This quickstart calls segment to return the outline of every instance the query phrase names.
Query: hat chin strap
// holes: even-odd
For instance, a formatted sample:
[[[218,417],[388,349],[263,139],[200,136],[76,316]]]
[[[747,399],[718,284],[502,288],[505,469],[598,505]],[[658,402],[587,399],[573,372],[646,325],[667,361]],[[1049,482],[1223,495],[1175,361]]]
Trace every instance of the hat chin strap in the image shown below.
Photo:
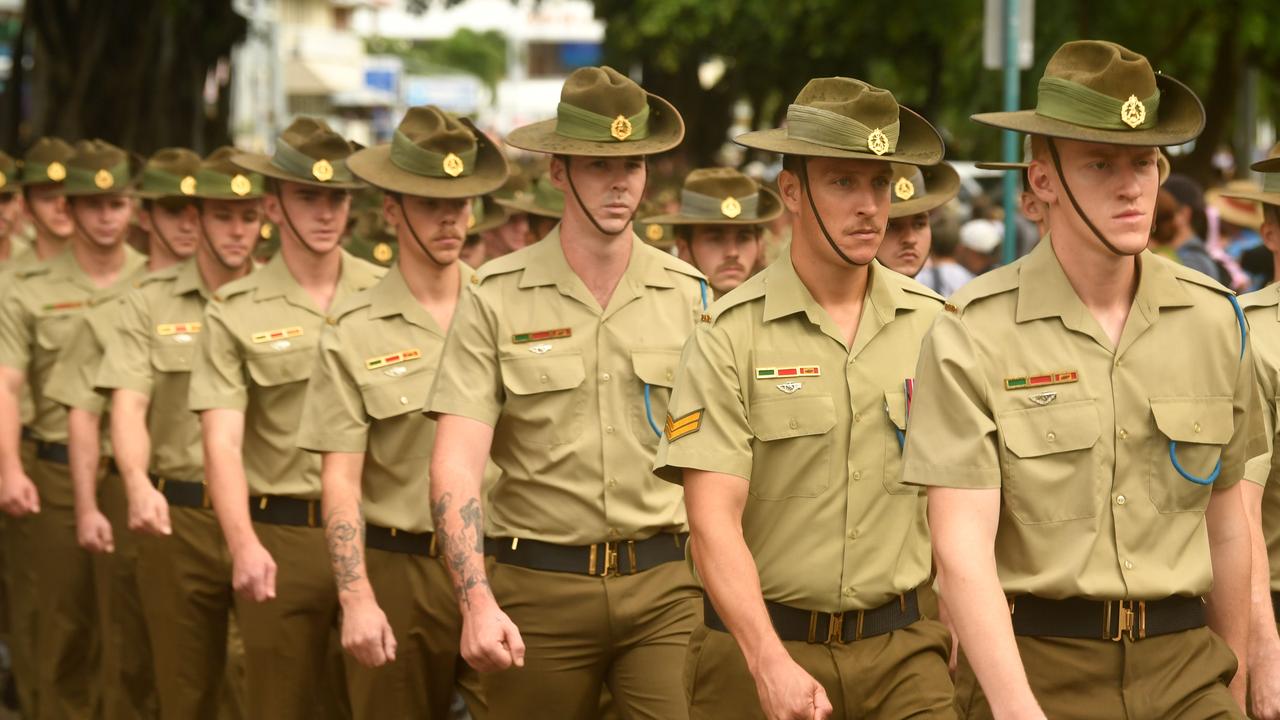
[[[410,219],[403,201],[403,194],[396,193],[396,200],[400,208],[402,216],[406,227],[418,245],[431,261],[439,267],[446,267],[449,263],[442,262],[429,250],[426,244],[422,241]]]
[[[38,215],[34,210],[28,213],[31,219],[36,226],[38,231],[42,231],[48,236],[65,242],[70,239],[74,232],[64,235],[60,235],[52,230]],[[23,191],[23,199],[29,209],[31,205],[29,198],[25,189]],[[68,215],[70,211],[68,207]]]
[[[282,214],[288,227],[304,248],[315,257],[321,257],[328,254],[315,249],[296,228],[292,221],[288,211],[283,192],[277,194]]]
[[[1122,251],[1109,241],[1105,237],[1089,218],[1075,197],[1065,177],[1056,143],[1053,137],[1045,136],[1060,184],[1076,213],[1105,248],[1114,254],[1121,257],[1132,257],[1140,254],[1141,250],[1132,253]]]
[[[207,229],[204,218],[203,208],[202,207],[198,215],[203,237],[207,248],[219,264],[225,269],[229,271],[238,271],[242,269],[244,265],[243,263],[239,266],[229,263],[218,251],[211,240],[211,236]],[[247,258],[245,262],[250,262]]]
[[[834,241],[826,228],[813,197],[807,169],[808,165],[808,156],[801,156],[801,167],[800,178],[803,191],[820,230],[834,252],[847,264],[853,266],[865,266],[869,264],[870,260],[864,263],[855,262],[845,254]]]
[[[619,237],[633,223],[639,208],[638,202],[636,209],[621,230],[614,232],[605,231],[581,199],[571,174],[571,156],[566,156],[564,160],[566,179],[575,200],[585,216],[600,234],[607,237]],[[642,198],[647,189],[648,175],[646,171],[645,187],[641,194]]]

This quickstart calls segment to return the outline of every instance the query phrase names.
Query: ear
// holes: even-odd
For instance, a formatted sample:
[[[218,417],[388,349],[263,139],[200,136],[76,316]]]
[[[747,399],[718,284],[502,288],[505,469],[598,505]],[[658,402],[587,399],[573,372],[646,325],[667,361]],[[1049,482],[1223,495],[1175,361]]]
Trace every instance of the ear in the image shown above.
[[[548,171],[548,177],[554,187],[563,192],[567,193],[570,190],[566,176],[566,163],[570,162],[566,157],[558,156],[552,156]]]
[[[1280,224],[1269,220],[1264,222],[1260,229],[1260,235],[1264,245],[1266,247],[1274,253],[1280,253]]]
[[[401,224],[401,209],[399,205],[390,194],[384,193],[382,199],[382,211],[384,219],[388,225],[394,228],[399,228]]]
[[[800,214],[803,202],[803,191],[799,177],[795,174],[788,170],[782,170],[778,177],[779,194],[786,208],[794,215]]]
[[[139,225],[142,229],[148,233],[155,233],[155,227],[154,220],[151,212],[139,204],[136,209]]]
[[[1030,187],[1026,189],[1039,200],[1048,205],[1056,203],[1058,199],[1057,188],[1057,171],[1050,161],[1034,157],[1027,172],[1030,183]]]
[[[263,210],[268,220],[278,228],[283,227],[284,221],[284,216],[281,210],[281,203],[280,196],[274,192],[265,194],[262,199],[262,204]]]

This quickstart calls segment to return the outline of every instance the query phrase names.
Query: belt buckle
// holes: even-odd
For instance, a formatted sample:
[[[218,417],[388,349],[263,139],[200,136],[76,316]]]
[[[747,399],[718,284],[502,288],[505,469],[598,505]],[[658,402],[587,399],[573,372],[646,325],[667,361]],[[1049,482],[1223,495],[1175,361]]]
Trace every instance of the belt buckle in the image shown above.
[[[807,642],[811,644],[822,644],[826,645],[837,644],[843,644],[843,633],[844,613],[842,612],[828,614],[817,611],[810,611],[810,615]],[[828,615],[828,627],[825,639],[819,640],[817,632],[818,618],[824,614]]]
[[[1146,637],[1146,610],[1145,601],[1120,600],[1120,601],[1108,601],[1106,605],[1106,633],[1112,642],[1120,642],[1126,637],[1132,642]],[[1116,604],[1119,613],[1117,621],[1117,629],[1115,636],[1110,636],[1110,619],[1112,602]]]
[[[604,568],[601,574],[602,578],[608,577],[611,573],[615,575],[619,574],[618,561],[618,541],[606,541],[604,544]]]

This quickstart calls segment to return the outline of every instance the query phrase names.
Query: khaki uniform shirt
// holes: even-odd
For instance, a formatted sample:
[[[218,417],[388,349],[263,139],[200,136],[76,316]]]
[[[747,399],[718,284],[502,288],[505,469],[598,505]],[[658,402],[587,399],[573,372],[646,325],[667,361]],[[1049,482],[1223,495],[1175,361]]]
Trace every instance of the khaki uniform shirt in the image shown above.
[[[686,346],[669,411],[671,419],[657,455],[656,473],[673,482],[682,482],[682,467],[746,478],[749,492],[742,520],[744,538],[755,559],[765,599],[806,609],[833,612],[877,607],[898,594],[922,585],[930,576],[931,556],[922,489],[901,484],[901,436],[906,424],[905,381],[912,376],[921,340],[942,307],[942,298],[915,282],[872,262],[861,319],[851,347],[845,345],[842,333],[798,277],[788,254],[717,303],[709,323],[701,324]]]
[[[429,465],[435,438],[435,422],[422,412],[436,374],[446,334],[410,292],[399,266],[394,266],[377,286],[355,296],[335,311],[320,340],[320,356],[310,380],[298,441],[299,447],[318,452],[365,453],[362,477],[364,516],[371,524],[413,532],[433,531],[429,499]],[[470,285],[475,271],[459,263],[463,293]]]
[[[494,536],[531,539],[567,545],[582,545],[620,539],[644,539],[662,531],[677,532],[687,527],[681,489],[658,480],[650,471],[659,436],[649,422],[662,426],[681,348],[703,311],[701,275],[691,266],[632,237],[631,259],[608,305],[603,310],[566,261],[557,229],[536,244],[488,263],[479,271],[479,282],[463,293],[445,346],[438,377],[428,405],[430,412],[468,417],[494,427],[492,457],[502,473],[490,494],[489,525]],[[650,389],[648,415],[645,400],[646,384]]]
[[[204,286],[196,261],[189,260],[176,266],[148,275],[122,299],[116,338],[107,347],[94,384],[104,390],[128,389],[150,398],[147,421],[151,453],[149,471],[167,480],[203,482],[202,438],[199,417],[187,409],[189,381],[204,323],[204,309],[211,295]]]
[[[244,411],[243,463],[251,496],[277,495],[308,499],[320,498],[319,458],[298,448],[296,441],[308,379],[318,356],[317,347],[326,316],[293,277],[279,253],[258,272],[222,287],[206,309],[205,324],[190,380],[189,407],[192,412],[220,408]],[[345,298],[372,286],[385,272],[343,252],[341,271],[333,304],[339,307]]]
[[[0,263],[0,307],[2,307],[3,297],[8,290],[18,281],[18,273],[30,269],[41,262],[36,254],[33,242],[16,234],[11,236],[12,249],[9,259]],[[25,426],[33,419],[35,410],[28,385],[23,385],[20,397],[20,422]]]
[[[1248,321],[1250,338],[1255,360],[1255,370],[1262,403],[1262,417],[1266,428],[1267,452],[1250,459],[1246,464],[1245,479],[1265,487],[1262,508],[1262,528],[1268,551],[1272,590],[1280,590],[1280,476],[1276,475],[1275,432],[1280,425],[1277,421],[1280,368],[1280,285],[1273,285],[1241,297],[1240,302]]]
[[[35,260],[34,248],[28,240],[15,233],[10,236],[10,252],[8,257],[0,261],[0,282],[6,281],[8,272],[15,268],[29,267]]]
[[[67,409],[47,394],[49,380],[60,352],[71,342],[94,298],[108,296],[127,288],[145,268],[146,257],[125,245],[125,260],[117,281],[112,288],[98,289],[79,267],[72,252],[68,251],[16,274],[17,281],[0,302],[0,364],[26,373],[35,411],[28,426],[37,439],[65,443],[67,439]]]
[[[907,483],[962,488],[1000,488],[1002,500],[994,553],[1002,586],[1008,594],[1032,593],[1041,597],[1152,600],[1174,595],[1200,596],[1211,589],[1212,573],[1204,512],[1213,489],[1181,478],[1170,459],[1171,440],[1184,471],[1203,479],[1222,466],[1213,488],[1228,488],[1242,477],[1245,459],[1265,448],[1254,381],[1252,352],[1245,345],[1228,292],[1211,279],[1145,252],[1139,256],[1140,280],[1121,339],[1116,348],[1074,292],[1047,238],[1025,259],[977,278],[962,289],[928,335],[921,352],[903,476]]]

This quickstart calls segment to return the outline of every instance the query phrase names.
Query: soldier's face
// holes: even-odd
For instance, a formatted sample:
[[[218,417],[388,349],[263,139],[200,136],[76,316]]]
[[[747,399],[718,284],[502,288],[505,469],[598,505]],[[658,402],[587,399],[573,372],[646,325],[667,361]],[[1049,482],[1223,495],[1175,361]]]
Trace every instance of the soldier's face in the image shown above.
[[[491,230],[482,233],[483,243],[485,250],[485,258],[492,259],[507,254],[526,246],[529,242],[529,216],[524,213],[517,213],[510,216],[504,224]]]
[[[269,194],[262,200],[267,216],[280,230],[282,238],[289,239],[295,232],[302,237],[294,237],[293,242],[304,241],[314,252],[324,253],[336,250],[340,244],[347,225],[351,202],[351,193],[346,190],[283,181],[278,184],[277,192]]]
[[[690,240],[680,242],[682,249],[690,262],[708,277],[709,283],[719,296],[737,287],[751,275],[761,252],[760,226],[696,225],[691,228]]]
[[[123,194],[112,193],[77,197],[70,201],[70,211],[75,219],[81,235],[89,242],[100,247],[109,247],[120,244],[125,237],[134,208],[132,200]]]
[[[188,199],[166,198],[151,202],[150,209],[139,213],[145,230],[162,235],[162,244],[180,259],[190,258],[196,250],[199,237],[199,224],[198,211],[194,202]]]
[[[876,257],[886,267],[909,277],[915,277],[920,271],[928,257],[931,246],[931,228],[928,213],[919,213],[905,217],[889,219],[884,238]]]
[[[1066,181],[1080,206],[1098,231],[1122,253],[1135,254],[1146,248],[1150,235],[1159,183],[1157,149],[1153,147],[1134,147],[1060,139],[1055,141]],[[1050,158],[1041,153],[1034,158],[1028,171],[1034,193],[1048,205],[1049,230],[1057,237],[1060,229],[1065,227],[1067,235],[1095,240],[1093,233],[1075,210],[1065,192]]]
[[[201,227],[207,241],[224,263],[235,268],[243,267],[250,258],[259,239],[263,218],[261,201],[255,199],[245,200],[215,200],[207,199],[202,201],[200,212]]]
[[[566,161],[572,174],[573,184],[583,204],[599,226],[609,233],[619,233],[630,223],[643,195],[647,174],[644,158],[640,156],[611,158],[580,157],[554,158],[550,170],[551,183],[566,194],[566,215],[580,215],[583,209],[573,197],[566,171]],[[582,217],[583,224],[591,228],[590,222]]]
[[[399,202],[389,194],[384,196],[384,212],[389,223],[397,229],[397,238],[402,256],[411,255],[426,261],[420,242],[437,262],[446,264],[457,260],[465,242],[467,225],[471,215],[472,199],[437,199],[404,195]]]
[[[16,230],[18,221],[23,211],[23,201],[19,192],[12,192],[0,194],[0,237],[6,237]]]
[[[892,169],[888,162],[856,159],[809,158],[807,170],[813,203],[807,198],[797,175],[785,170],[778,179],[785,205],[796,217],[793,242],[800,241],[808,252],[832,262],[846,264],[829,247],[813,211],[815,206],[830,237],[848,258],[859,265],[868,263],[875,257],[883,238],[891,202]]]
[[[50,183],[25,187],[26,211],[36,222],[37,232],[47,231],[59,238],[68,238],[74,233],[75,229],[68,210],[67,201],[63,194],[59,185]]]

